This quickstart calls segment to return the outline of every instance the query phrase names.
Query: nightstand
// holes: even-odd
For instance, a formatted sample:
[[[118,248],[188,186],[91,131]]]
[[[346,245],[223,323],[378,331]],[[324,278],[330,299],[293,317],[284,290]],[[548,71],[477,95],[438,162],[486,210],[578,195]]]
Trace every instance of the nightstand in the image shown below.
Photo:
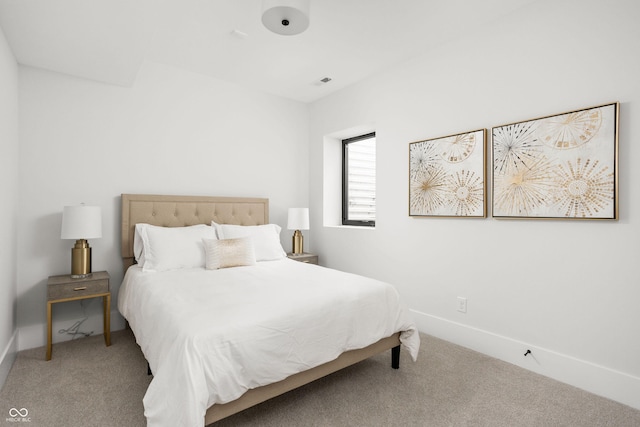
[[[318,255],[311,254],[309,253],[295,254],[291,253],[287,253],[287,257],[293,260],[299,261],[300,262],[314,264],[318,265]]]
[[[98,297],[102,297],[103,301],[104,335],[106,347],[111,345],[110,336],[110,315],[111,297],[109,281],[110,277],[106,271],[92,273],[89,277],[81,278],[72,278],[68,275],[49,276],[47,284],[47,344],[46,361],[51,360],[52,348],[52,305],[56,303],[72,301]]]

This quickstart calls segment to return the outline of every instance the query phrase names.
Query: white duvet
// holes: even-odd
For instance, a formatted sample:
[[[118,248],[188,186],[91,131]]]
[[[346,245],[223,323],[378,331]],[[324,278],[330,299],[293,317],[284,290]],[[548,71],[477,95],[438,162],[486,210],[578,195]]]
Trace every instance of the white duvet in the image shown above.
[[[396,289],[389,284],[355,275],[287,259],[277,261],[261,262],[256,265],[215,270],[196,268],[151,273],[134,266],[128,269],[119,292],[118,303],[119,310],[129,323],[154,375],[143,401],[148,426],[203,426],[206,409],[214,404],[235,400],[249,389],[279,381],[291,375],[333,360],[345,351],[364,347],[396,332],[401,332],[401,342],[415,361],[419,346],[419,336],[405,309],[401,306]]]

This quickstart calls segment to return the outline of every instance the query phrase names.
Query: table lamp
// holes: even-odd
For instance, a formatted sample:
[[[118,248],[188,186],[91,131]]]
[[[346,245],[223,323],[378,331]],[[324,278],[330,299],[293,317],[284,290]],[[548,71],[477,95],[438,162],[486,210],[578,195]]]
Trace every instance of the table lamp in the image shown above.
[[[64,206],[61,231],[61,239],[76,239],[75,245],[72,249],[71,266],[71,278],[81,278],[91,276],[91,249],[86,239],[101,238],[102,234],[101,208],[98,206],[86,206],[82,204],[78,206]]]
[[[295,230],[292,239],[292,252],[295,256],[303,253],[303,236],[301,230],[309,230],[309,212],[308,208],[289,208],[288,213],[288,230]]]

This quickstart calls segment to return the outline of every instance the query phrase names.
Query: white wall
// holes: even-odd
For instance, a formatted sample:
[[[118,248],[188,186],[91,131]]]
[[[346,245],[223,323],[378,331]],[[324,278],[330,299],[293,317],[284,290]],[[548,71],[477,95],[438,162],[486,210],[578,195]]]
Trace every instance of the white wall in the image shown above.
[[[111,276],[112,296],[112,329],[123,328],[124,322],[117,312],[116,297],[123,275],[120,253],[120,193],[132,193],[270,197],[270,220],[286,228],[286,210],[292,206],[307,206],[307,165],[299,160],[308,158],[308,110],[306,105],[251,91],[201,75],[189,73],[153,63],[145,63],[132,88],[111,86],[27,67],[20,67],[20,207],[18,257],[18,321],[21,349],[44,345],[46,341],[46,282],[48,275],[69,274],[72,241],[59,239],[62,206],[83,202],[103,206],[103,237],[89,242],[93,249],[93,271],[108,270]],[[84,316],[79,301],[54,305],[54,342],[70,338],[56,333],[59,328],[67,328]],[[100,300],[92,298],[86,306],[90,318],[81,329],[102,333]],[[290,245],[289,232],[284,229],[282,239],[285,249]]]
[[[310,202],[314,248],[325,265],[386,280],[396,284],[422,330],[622,402],[640,409],[640,285],[636,269],[640,254],[640,194],[636,188],[640,179],[640,154],[636,142],[640,136],[640,55],[639,3],[635,1],[541,0],[483,28],[336,94],[312,104],[310,112]],[[487,127],[534,118],[612,102],[620,101],[619,221],[560,221],[408,218],[408,143]],[[373,124],[377,134],[377,195],[378,211],[375,231],[323,226],[323,162],[324,139],[346,129]],[[468,297],[468,313],[457,312],[457,296]],[[525,349],[532,349],[534,357],[524,357]]]
[[[18,135],[18,66],[4,35],[0,28],[0,95],[0,153],[0,199],[3,207],[0,211],[0,389],[4,382],[15,357],[17,345],[16,334],[16,312],[17,290],[16,285],[17,269],[16,258],[18,197],[18,160],[19,156]]]

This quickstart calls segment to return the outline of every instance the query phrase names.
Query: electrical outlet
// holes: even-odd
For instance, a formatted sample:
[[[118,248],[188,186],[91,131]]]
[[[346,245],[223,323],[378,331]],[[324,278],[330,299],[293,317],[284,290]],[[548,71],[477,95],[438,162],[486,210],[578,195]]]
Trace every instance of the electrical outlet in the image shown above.
[[[458,297],[457,300],[457,311],[464,313],[468,312],[467,311],[467,299],[463,297]]]

